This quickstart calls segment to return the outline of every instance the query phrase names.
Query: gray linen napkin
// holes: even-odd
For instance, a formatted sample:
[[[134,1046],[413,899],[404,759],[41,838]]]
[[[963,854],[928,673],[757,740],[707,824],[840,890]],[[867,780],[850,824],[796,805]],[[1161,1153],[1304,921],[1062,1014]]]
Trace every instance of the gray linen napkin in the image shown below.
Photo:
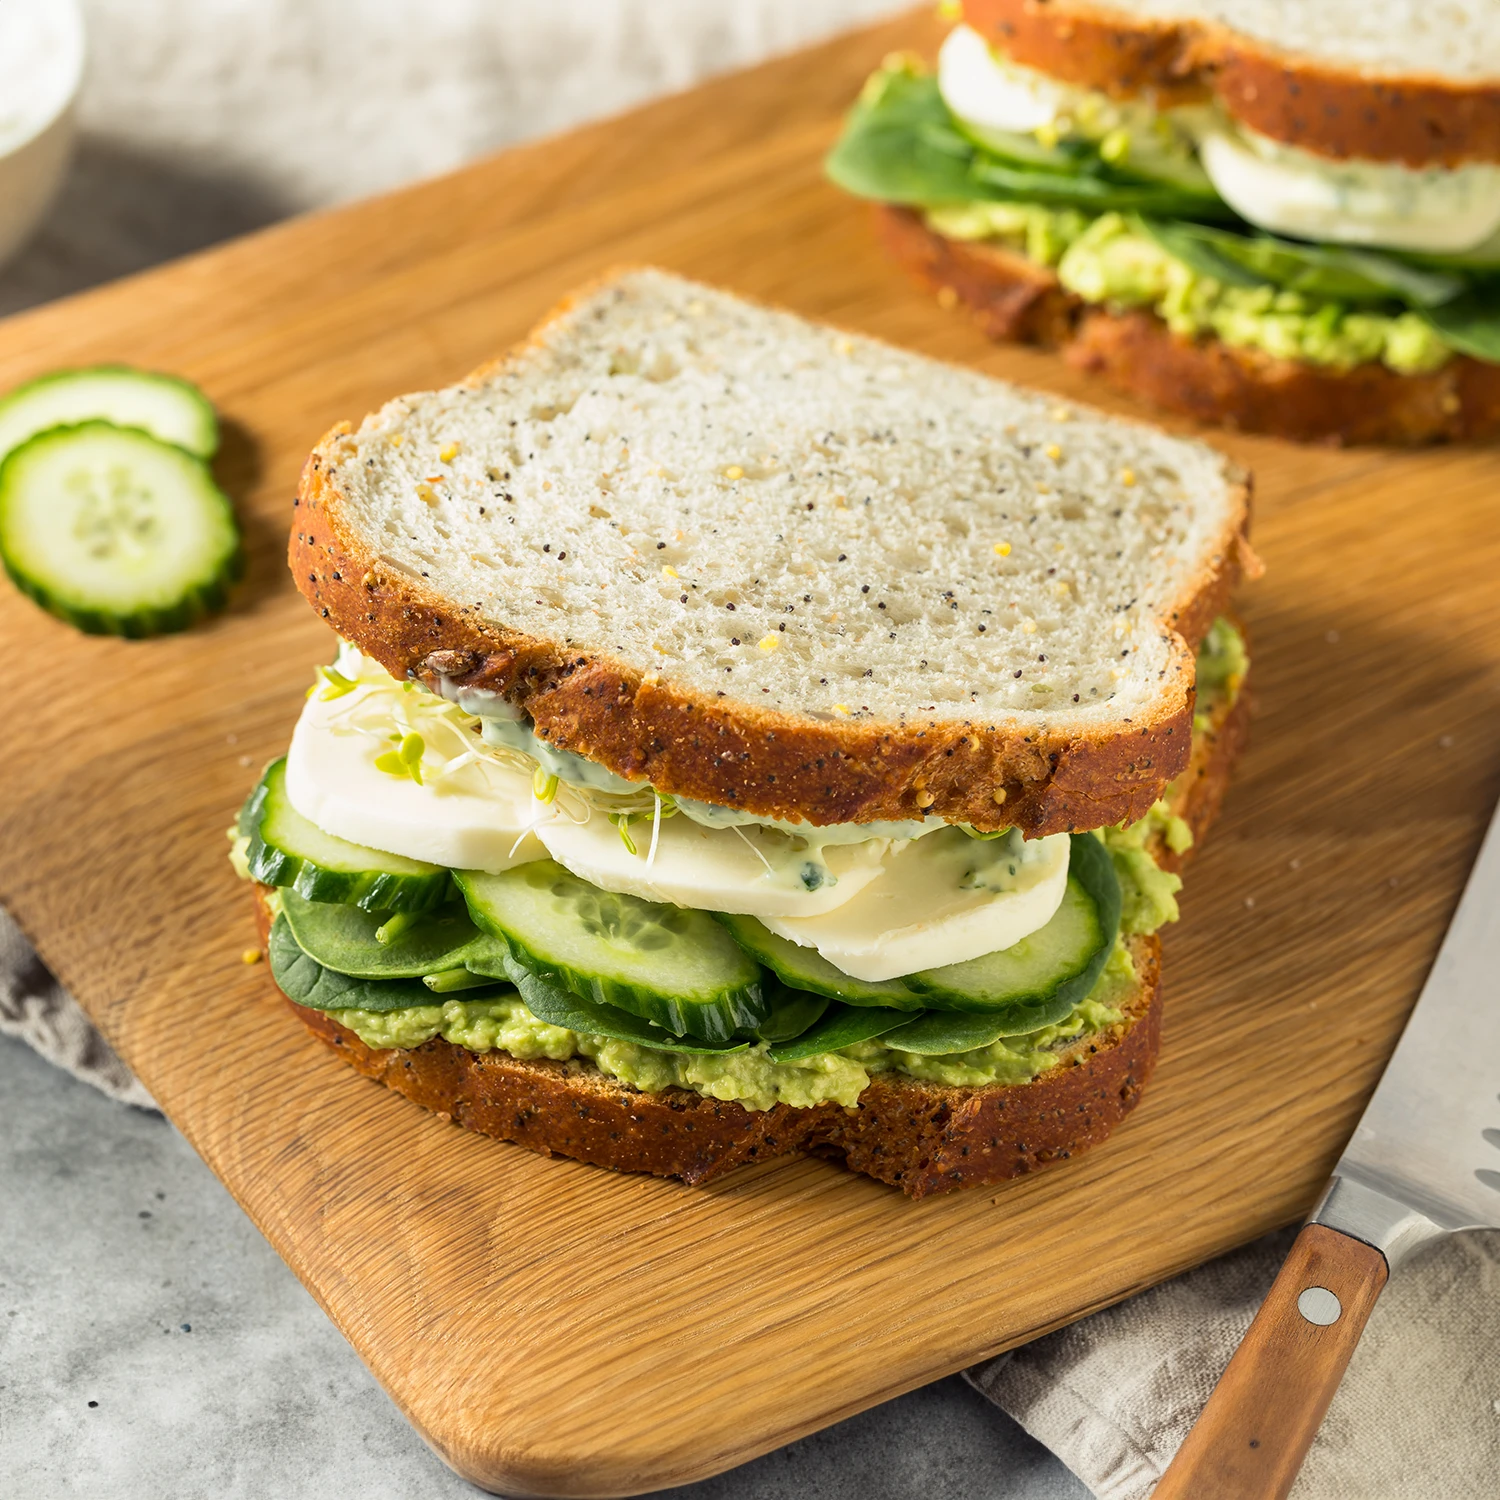
[[[348,0],[84,0],[94,60],[81,107],[81,153],[62,198],[32,247],[0,275],[0,313],[125,273],[282,216],[451,167],[482,150],[579,122],[902,6],[889,0],[557,0],[362,0],[353,26]],[[1384,1294],[1293,1500],[1491,1500],[1500,1494],[1500,1235],[1453,1241],[1402,1272]],[[1274,1274],[1287,1239],[1261,1242],[969,1373],[974,1384],[1059,1456],[1100,1498],[1130,1500],[1147,1495],[1216,1380]],[[150,1099],[0,911],[0,1028],[114,1097],[148,1108]]]

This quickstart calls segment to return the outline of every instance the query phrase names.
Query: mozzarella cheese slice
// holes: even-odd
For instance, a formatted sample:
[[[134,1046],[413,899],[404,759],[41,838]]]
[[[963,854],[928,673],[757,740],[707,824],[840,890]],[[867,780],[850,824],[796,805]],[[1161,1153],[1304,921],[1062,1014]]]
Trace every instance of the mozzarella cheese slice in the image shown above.
[[[980,33],[962,24],[951,32],[940,49],[938,67],[939,89],[953,114],[979,127],[1015,133],[1029,133],[1049,125],[1067,109],[1080,92],[1051,79],[1044,74],[1009,64],[996,57]]]
[[[596,810],[583,822],[574,821],[567,808],[553,807],[551,817],[537,825],[535,833],[552,857],[579,877],[607,890],[686,907],[760,917],[813,917],[844,905],[881,874],[889,840],[881,839],[823,847],[764,828],[708,828],[682,815],[661,820],[653,855],[651,819],[636,821],[628,830],[637,852],[632,854],[609,818]],[[538,803],[538,817],[549,810]]]
[[[815,918],[761,918],[772,932],[816,951],[842,971],[860,980],[880,981],[975,958],[1010,947],[1046,924],[1059,907],[1066,887],[1070,845],[1068,834],[1059,834],[1028,842],[1016,837],[977,842],[956,827],[916,841],[892,854],[882,875],[837,909]]]
[[[324,703],[315,697],[308,699],[295,730],[287,757],[286,792],[295,810],[328,833],[377,850],[448,867],[498,873],[519,864],[547,857],[547,851],[528,830],[535,817],[530,777],[487,761],[466,767],[461,776],[417,783],[376,769],[375,758],[390,747],[379,738],[351,728],[342,718],[343,698]]]
[[[1216,190],[1242,217],[1266,230],[1313,240],[1452,254],[1475,247],[1500,229],[1500,166],[1475,164],[1453,169],[1411,169],[1401,164],[1324,158],[1248,132],[1213,131],[1201,138],[1200,158]]]

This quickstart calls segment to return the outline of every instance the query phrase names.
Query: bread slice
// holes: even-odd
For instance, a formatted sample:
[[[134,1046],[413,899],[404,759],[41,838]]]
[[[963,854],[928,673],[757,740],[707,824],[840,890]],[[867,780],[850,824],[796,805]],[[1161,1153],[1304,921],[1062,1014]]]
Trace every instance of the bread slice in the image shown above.
[[[1500,366],[1457,355],[1433,373],[1405,376],[1376,363],[1341,371],[1276,358],[1255,349],[1231,347],[1214,338],[1191,340],[1173,334],[1154,313],[1140,309],[1120,312],[1086,303],[1061,286],[1055,273],[1013,250],[988,243],[949,240],[932,229],[912,210],[883,204],[875,209],[881,239],[894,257],[943,303],[961,301],[987,336],[1062,348],[1070,363],[1099,374],[1126,393],[1205,422],[1304,441],[1411,444],[1490,437],[1500,431]]]
[[[779,312],[653,269],[618,271],[563,305],[517,350],[451,388],[405,397],[327,435],[305,465],[289,556],[298,586],[331,625],[398,676],[497,690],[532,716],[540,736],[665,791],[813,824],[935,815],[987,828],[1006,822],[1034,835],[1141,816],[1188,759],[1194,651],[1248,559],[1248,480],[1214,450]]]
[[[854,1111],[832,1103],[801,1109],[781,1104],[760,1113],[676,1087],[651,1095],[608,1077],[587,1061],[521,1060],[500,1052],[474,1053],[437,1037],[415,1049],[373,1049],[327,1014],[286,1001],[306,1026],[356,1070],[462,1127],[520,1144],[543,1155],[559,1154],[597,1165],[706,1184],[747,1163],[798,1153],[827,1154],[916,1198],[950,1189],[1005,1180],[1070,1157],[1105,1138],[1138,1101],[1158,1055],[1161,1020],[1159,939],[1152,936],[1129,939],[1138,982],[1116,1026],[1067,1047],[1059,1067],[1027,1084],[964,1088],[929,1084],[897,1074],[875,1075]],[[1234,703],[1218,702],[1206,731],[1195,736],[1193,762],[1172,788],[1172,810],[1191,824],[1197,848],[1218,811],[1233,767],[1246,742],[1250,700],[1243,689]],[[257,888],[257,910],[263,944],[272,920],[262,888]],[[1152,852],[1163,868],[1179,868],[1185,858],[1158,844]]]
[[[1453,167],[1469,162],[1500,162],[1500,13],[1484,0],[1464,0],[1424,10],[1400,4],[1342,0],[1118,0],[1102,5],[1083,0],[964,0],[964,20],[1020,64],[1117,97],[1153,91],[1164,106],[1213,97],[1232,115],[1259,133],[1329,157],[1398,162],[1414,167]]]

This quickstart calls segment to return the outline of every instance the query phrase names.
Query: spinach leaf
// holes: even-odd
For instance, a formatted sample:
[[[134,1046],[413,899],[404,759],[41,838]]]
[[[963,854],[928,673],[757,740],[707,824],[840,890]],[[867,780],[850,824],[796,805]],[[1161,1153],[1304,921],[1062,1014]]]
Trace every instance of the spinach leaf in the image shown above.
[[[832,1007],[817,1024],[794,1040],[769,1047],[769,1056],[773,1062],[794,1061],[836,1050],[883,1034],[912,1021],[911,1011],[865,1006],[851,1006],[840,1003]]]
[[[1424,309],[1423,316],[1426,322],[1455,350],[1479,360],[1491,363],[1500,363],[1500,292],[1491,289],[1486,292],[1476,290],[1461,298],[1437,308]]]
[[[881,1040],[889,1046],[924,1055],[938,1055],[962,1052],[987,1046],[1008,1034],[1015,1034],[1014,1027],[1005,1017],[992,1014],[929,1011],[917,1020],[884,1035]]]
[[[1166,251],[1197,271],[1231,285],[1267,284],[1316,298],[1342,302],[1402,301],[1420,308],[1439,306],[1461,295],[1467,284],[1463,276],[1452,271],[1424,270],[1386,253],[1363,249],[1309,245],[1262,234],[1244,235],[1200,224],[1169,222],[1143,217],[1135,222]]]
[[[831,1003],[828,997],[790,988],[766,977],[771,991],[772,1008],[769,1015],[753,1029],[760,1040],[772,1043],[788,1042],[800,1036],[819,1021]]]
[[[443,1003],[418,978],[372,979],[345,975],[326,968],[301,950],[285,915],[281,914],[272,927],[268,948],[270,970],[277,985],[294,1003],[318,1010],[358,1009],[386,1012]],[[468,998],[479,998],[470,992]]]
[[[298,946],[321,965],[345,975],[373,979],[414,978],[462,967],[469,956],[479,957],[479,950],[500,947],[494,940],[483,936],[460,905],[406,920],[399,933],[382,945],[376,934],[391,918],[391,913],[370,913],[350,904],[310,901],[290,889],[282,890],[282,910]]]

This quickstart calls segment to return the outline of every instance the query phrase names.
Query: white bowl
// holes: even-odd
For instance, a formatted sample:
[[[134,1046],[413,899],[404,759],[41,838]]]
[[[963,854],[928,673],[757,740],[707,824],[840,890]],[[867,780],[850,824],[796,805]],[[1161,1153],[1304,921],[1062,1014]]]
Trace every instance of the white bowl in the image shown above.
[[[10,257],[36,229],[60,186],[71,154],[75,130],[74,105],[82,79],[85,51],[83,22],[75,0],[0,0],[0,264]]]

